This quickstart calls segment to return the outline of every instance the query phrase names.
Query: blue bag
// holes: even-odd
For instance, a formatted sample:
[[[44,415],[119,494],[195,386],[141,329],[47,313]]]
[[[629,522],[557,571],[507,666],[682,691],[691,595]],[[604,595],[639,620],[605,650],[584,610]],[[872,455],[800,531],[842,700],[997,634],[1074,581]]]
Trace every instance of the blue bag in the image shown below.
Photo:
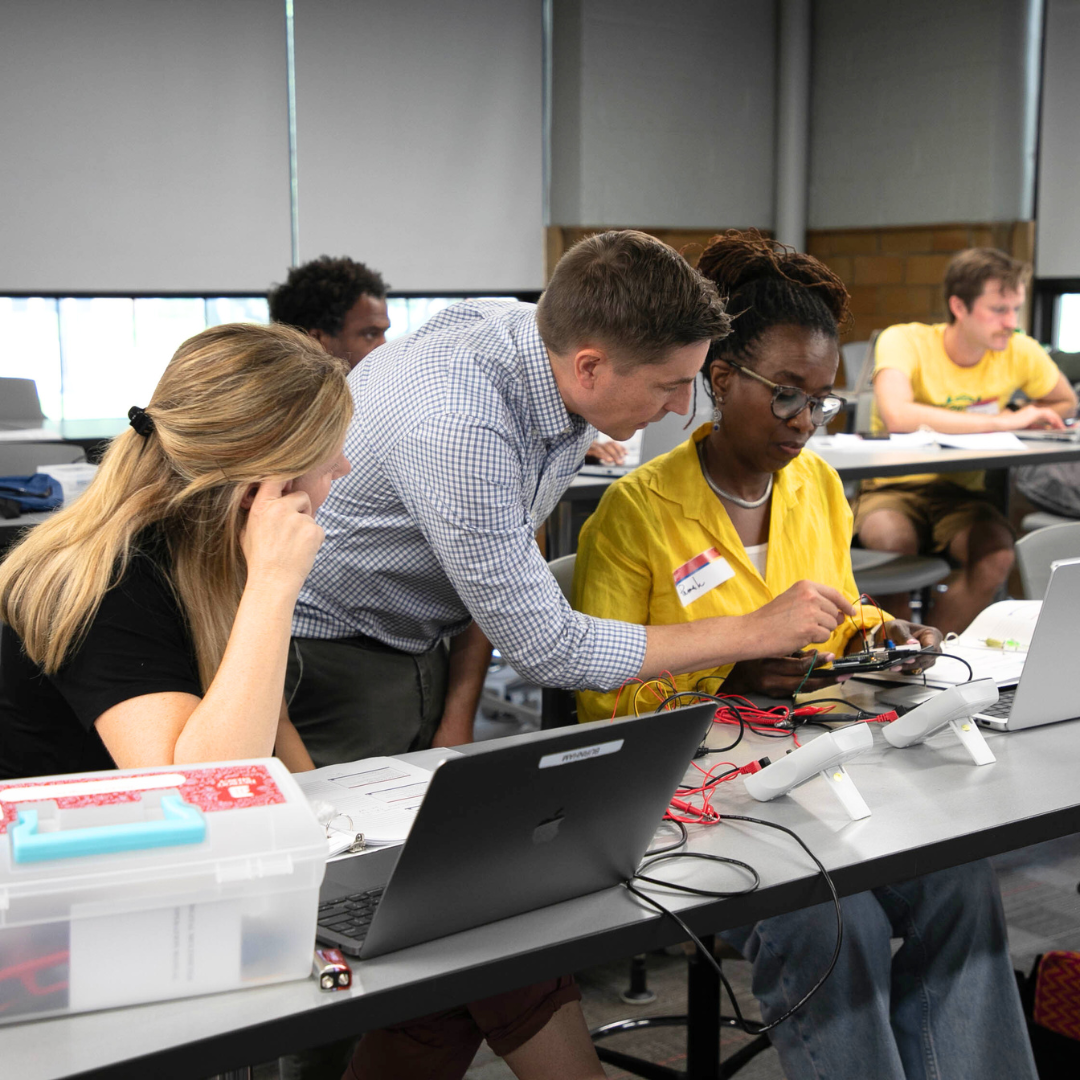
[[[61,505],[63,498],[62,488],[59,482],[47,474],[38,473],[28,476],[0,476],[0,498],[14,504],[22,514],[51,510]]]

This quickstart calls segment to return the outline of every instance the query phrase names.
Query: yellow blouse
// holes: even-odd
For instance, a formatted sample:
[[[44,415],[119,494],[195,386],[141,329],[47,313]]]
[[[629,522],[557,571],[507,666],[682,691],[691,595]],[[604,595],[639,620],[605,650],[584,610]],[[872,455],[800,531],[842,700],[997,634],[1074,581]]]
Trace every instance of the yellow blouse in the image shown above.
[[[574,606],[587,614],[642,624],[676,624],[707,617],[741,615],[757,610],[803,578],[831,586],[854,601],[858,593],[851,568],[852,514],[836,471],[807,450],[774,476],[765,579],[755,569],[724,508],[702,476],[696,446],[711,430],[708,423],[695,430],[691,439],[612,484],[581,531],[575,571]],[[611,717],[617,693],[578,692],[578,714],[581,721]],[[683,605],[676,587],[676,575],[683,579],[698,555],[711,562],[700,587]],[[732,665],[676,677],[678,690],[692,689],[704,680],[701,688],[714,693]],[[629,686],[619,699],[618,715],[640,711],[651,711],[658,702],[654,694]],[[840,654],[858,628],[850,618],[816,649]],[[869,629],[880,622],[876,608],[864,605],[857,619]],[[720,560],[724,560],[734,575],[711,585],[727,572]]]

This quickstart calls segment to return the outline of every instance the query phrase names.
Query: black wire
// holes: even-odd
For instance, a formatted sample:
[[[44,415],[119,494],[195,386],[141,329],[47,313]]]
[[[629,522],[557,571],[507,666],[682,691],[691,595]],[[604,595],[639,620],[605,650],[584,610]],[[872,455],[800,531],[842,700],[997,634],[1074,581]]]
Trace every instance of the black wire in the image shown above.
[[[634,880],[641,880],[677,891],[699,896],[718,898],[729,898],[746,895],[756,890],[760,885],[760,876],[751,865],[736,859],[703,852],[677,852],[669,854],[661,854],[640,865],[634,876]],[[661,879],[650,877],[643,872],[660,862],[688,858],[696,858],[735,866],[745,871],[752,878],[752,882],[747,888],[735,891],[706,890]]]
[[[953,659],[963,664],[967,669],[969,677],[967,681],[974,681],[974,675],[973,669],[969,662],[962,657],[944,652],[940,652],[932,648],[919,650],[915,655],[931,654],[938,658]]]
[[[684,823],[674,819],[665,819],[661,824],[667,824],[674,825],[678,831],[679,839],[670,845],[645,852],[642,858],[648,858],[662,855],[679,850],[688,840],[688,833]]]
[[[670,703],[682,697],[690,696],[700,701],[703,700],[712,702],[720,706],[726,706],[730,707],[727,701],[715,695],[704,694],[692,689],[692,691],[677,691],[665,699],[658,707],[657,711],[661,711]],[[708,752],[726,752],[736,747],[741,741],[744,735],[745,729],[747,723],[739,713],[733,708],[739,723],[739,734],[730,745]]]
[[[828,886],[835,909],[837,924],[837,939],[828,967],[806,994],[794,1005],[777,1018],[767,1024],[748,1021],[744,1018],[733,990],[712,952],[678,915],[653,898],[635,888],[630,880],[622,882],[628,891],[674,921],[695,944],[700,954],[715,970],[729,998],[738,1026],[747,1034],[758,1035],[768,1032],[788,1018],[804,1005],[820,988],[832,972],[838,959],[843,939],[843,918],[838,893],[830,876],[822,863],[796,833],[783,825],[747,816],[720,814],[720,819],[753,823],[779,830],[792,837],[813,861]],[[662,881],[663,887],[683,892],[691,892],[697,895],[725,897],[733,894],[715,893]],[[687,852],[680,857],[708,857],[708,853]],[[721,860],[716,855],[712,859]]]
[[[860,720],[873,718],[878,714],[861,708],[848,699],[833,697],[815,697],[809,704],[816,705],[822,702],[841,704],[856,710],[858,715],[844,715],[833,717],[828,714],[817,715],[804,719],[798,717],[794,718],[800,727],[813,723],[825,723],[842,720]]]

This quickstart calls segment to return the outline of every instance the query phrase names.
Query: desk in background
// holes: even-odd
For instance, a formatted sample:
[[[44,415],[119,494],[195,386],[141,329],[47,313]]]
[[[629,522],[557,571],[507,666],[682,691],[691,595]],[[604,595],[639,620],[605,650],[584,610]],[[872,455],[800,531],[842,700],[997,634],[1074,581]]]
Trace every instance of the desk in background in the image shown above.
[[[0,449],[6,444],[11,445],[46,443],[65,443],[82,447],[89,460],[98,458],[109,441],[129,426],[129,421],[125,418],[104,418],[98,419],[43,420],[38,427],[13,427],[9,425],[0,425]]]
[[[0,1028],[0,1055],[5,1074],[23,1080],[161,1078],[193,1080],[576,969],[675,944],[684,937],[676,925],[644,907],[623,891],[615,888],[355,965],[354,990],[322,994],[311,980],[138,1007],[72,1016]],[[930,745],[888,752],[878,732],[874,750],[847,767],[873,812],[870,818],[851,823],[825,785],[813,781],[771,804],[754,803],[736,780],[721,788],[714,801],[723,811],[762,817],[795,829],[828,867],[842,895],[1080,831],[1080,795],[1073,765],[1080,720],[988,737],[998,761],[976,769],[948,731],[935,736]],[[827,888],[794,842],[773,830],[732,822],[709,828],[691,826],[690,849],[745,859],[761,873],[762,887],[750,896],[720,901],[670,894],[663,899],[702,935],[827,900]],[[750,735],[724,758],[742,764],[776,750],[775,741]],[[674,872],[712,888],[729,879],[689,862]],[[719,746],[731,740],[733,729],[716,726],[711,737]]]
[[[980,470],[1002,473],[1013,467],[1080,459],[1080,443],[1031,443],[1023,450],[968,450],[937,448],[923,448],[903,451],[878,449],[871,440],[859,451],[814,449],[846,482],[877,477],[891,477],[930,472],[944,473]],[[618,476],[579,475],[572,482],[549,519],[547,559],[551,560],[575,552],[580,527],[595,508],[606,489]]]

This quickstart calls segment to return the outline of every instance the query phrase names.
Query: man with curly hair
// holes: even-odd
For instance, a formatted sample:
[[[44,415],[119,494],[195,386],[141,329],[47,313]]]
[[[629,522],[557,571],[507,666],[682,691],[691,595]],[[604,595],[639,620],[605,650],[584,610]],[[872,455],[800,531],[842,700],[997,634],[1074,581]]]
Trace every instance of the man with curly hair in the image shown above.
[[[323,256],[290,270],[285,283],[272,286],[268,294],[271,320],[301,329],[317,340],[329,353],[347,361],[353,369],[374,349],[385,343],[385,335],[390,326],[386,302],[387,284],[379,273],[347,257]]]

